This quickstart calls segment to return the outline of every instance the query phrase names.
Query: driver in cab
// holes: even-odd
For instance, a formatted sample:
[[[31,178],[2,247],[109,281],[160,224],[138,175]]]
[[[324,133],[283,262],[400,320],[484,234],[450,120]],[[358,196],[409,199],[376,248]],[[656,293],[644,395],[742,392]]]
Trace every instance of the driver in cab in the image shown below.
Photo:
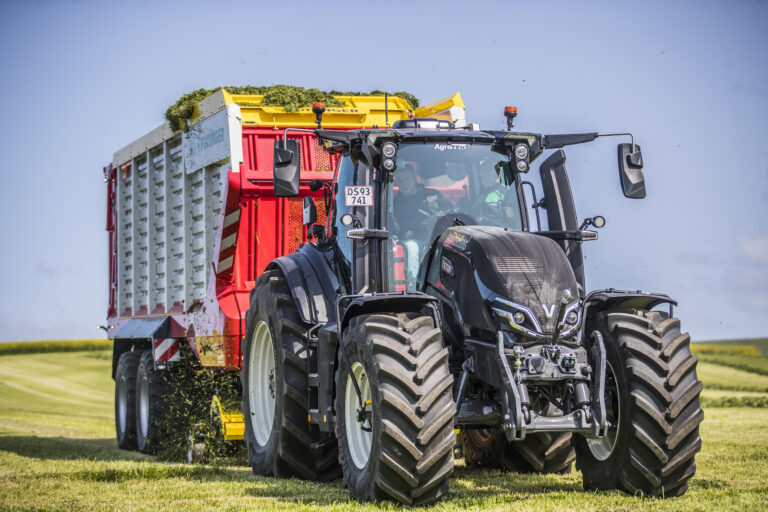
[[[481,222],[487,222],[493,225],[497,225],[519,229],[519,219],[516,213],[511,197],[515,193],[514,188],[502,185],[502,174],[500,164],[487,161],[482,163],[479,170],[479,181],[480,187],[470,202],[470,211],[477,215]]]
[[[395,172],[395,182],[398,187],[398,191],[394,198],[394,217],[399,227],[399,239],[414,239],[424,240],[428,237],[429,221],[441,207],[444,200],[438,191],[431,189],[426,189],[422,184],[417,182],[416,174],[412,164],[407,164]]]
[[[425,188],[417,179],[413,164],[407,164],[395,171],[395,183],[398,187],[398,191],[393,200],[393,215],[398,227],[397,238],[401,240],[405,248],[406,266],[406,277],[411,286],[415,285],[422,250],[431,229],[431,221],[440,209],[445,200],[436,190]]]

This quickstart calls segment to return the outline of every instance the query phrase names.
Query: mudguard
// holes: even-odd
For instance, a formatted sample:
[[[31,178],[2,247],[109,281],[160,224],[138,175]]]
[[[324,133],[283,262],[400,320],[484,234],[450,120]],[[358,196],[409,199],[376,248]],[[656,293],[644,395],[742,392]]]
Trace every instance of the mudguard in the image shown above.
[[[300,316],[303,322],[311,325],[322,324],[336,320],[335,313],[335,300],[339,286],[338,278],[334,272],[329,259],[333,257],[331,250],[323,250],[312,244],[306,244],[297,252],[275,259],[267,266],[266,270],[278,268],[282,271],[290,288]]]
[[[596,314],[602,311],[610,309],[619,310],[649,310],[660,304],[666,303],[670,305],[670,316],[672,316],[672,309],[678,303],[666,294],[638,291],[616,290],[612,288],[592,291],[584,298],[584,310],[582,316],[581,332],[584,337],[593,332],[589,325],[594,319]]]
[[[158,343],[168,339],[182,340],[185,336],[185,331],[172,316],[160,316],[147,318],[133,318],[125,322],[115,335],[113,345],[112,378],[114,379],[118,361],[122,353],[133,349],[148,350],[153,349],[153,342]]]
[[[438,299],[429,295],[420,292],[406,293],[392,292],[394,293],[380,293],[341,297],[339,303],[345,299],[351,300],[340,315],[341,319],[338,330],[340,340],[341,335],[351,319],[362,314],[419,312],[427,306],[437,326],[441,326],[441,320],[439,310]]]
[[[590,314],[607,309],[641,309],[648,310],[660,304],[667,303],[674,307],[678,303],[666,294],[638,291],[616,290],[612,288],[592,291],[585,298],[584,303],[586,308]]]

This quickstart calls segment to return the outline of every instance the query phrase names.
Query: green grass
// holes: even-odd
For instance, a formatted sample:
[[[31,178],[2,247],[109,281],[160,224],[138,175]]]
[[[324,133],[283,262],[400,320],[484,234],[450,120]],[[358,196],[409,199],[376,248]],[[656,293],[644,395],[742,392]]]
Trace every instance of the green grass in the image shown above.
[[[18,342],[4,342],[0,343],[0,355],[22,354],[26,354],[48,352],[61,352],[84,351],[112,349],[112,341],[105,339],[94,339],[92,340],[62,340],[40,341]]]
[[[739,370],[718,364],[699,360],[697,367],[697,373],[700,380],[704,383],[705,389],[714,389],[742,391],[768,392],[768,376],[760,375],[747,371]]]
[[[760,351],[757,346],[749,345],[727,345],[712,343],[695,343],[690,346],[693,352],[698,355],[731,355],[754,356],[760,355]]]
[[[4,355],[0,361],[0,510],[316,510],[401,510],[393,504],[363,505],[350,501],[341,481],[324,484],[253,476],[248,467],[162,463],[151,457],[118,450],[114,441],[113,412],[113,383],[110,377],[110,351],[54,354]],[[768,508],[768,408],[708,408],[701,429],[703,448],[697,459],[698,474],[691,480],[689,492],[681,498],[666,500],[632,497],[619,492],[582,492],[579,471],[566,476],[503,474],[497,471],[467,470],[460,461],[451,480],[451,496],[428,510],[658,510],[759,510]],[[751,391],[734,392],[707,389],[704,394],[712,399],[734,397],[763,397],[763,393]],[[724,380],[725,374],[713,370],[708,373]],[[727,382],[745,384],[742,375]]]
[[[751,356],[732,354],[699,354],[699,361],[717,364],[740,370],[757,374],[768,377],[768,357],[760,355]]]
[[[704,348],[717,346],[724,347],[737,347],[742,346],[754,347],[764,356],[768,356],[768,338],[752,338],[750,339],[741,339],[723,340],[711,341],[697,342],[693,344],[694,349],[698,347]]]
[[[762,338],[751,340],[731,340],[722,342],[692,343],[692,350],[698,357],[700,362],[724,366],[752,374],[756,374],[768,377],[768,355],[766,351],[768,347],[768,339]],[[768,382],[765,378],[760,382]],[[725,389],[737,389],[735,388],[721,388]]]

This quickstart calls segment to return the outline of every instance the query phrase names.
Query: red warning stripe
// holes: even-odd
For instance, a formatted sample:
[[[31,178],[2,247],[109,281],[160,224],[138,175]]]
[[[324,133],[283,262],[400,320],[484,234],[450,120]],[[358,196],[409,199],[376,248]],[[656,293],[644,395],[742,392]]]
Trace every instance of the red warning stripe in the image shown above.
[[[179,358],[179,354],[180,346],[177,340],[173,338],[169,338],[165,339],[157,339],[153,340],[153,353],[156,362],[164,362],[177,361]]]

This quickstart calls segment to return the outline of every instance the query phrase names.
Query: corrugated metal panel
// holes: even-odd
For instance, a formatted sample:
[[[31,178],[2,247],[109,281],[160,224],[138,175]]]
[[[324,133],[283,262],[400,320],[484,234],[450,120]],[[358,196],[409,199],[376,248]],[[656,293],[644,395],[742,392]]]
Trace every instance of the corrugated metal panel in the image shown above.
[[[195,133],[174,135],[124,164],[118,177],[118,307],[120,316],[138,316],[164,314],[188,311],[192,304],[204,300],[210,274],[221,215],[226,175],[230,166],[229,151],[223,148],[217,152],[225,158],[194,169],[184,161],[183,138],[188,137],[188,144],[195,146],[196,139],[207,137],[204,121]]]

